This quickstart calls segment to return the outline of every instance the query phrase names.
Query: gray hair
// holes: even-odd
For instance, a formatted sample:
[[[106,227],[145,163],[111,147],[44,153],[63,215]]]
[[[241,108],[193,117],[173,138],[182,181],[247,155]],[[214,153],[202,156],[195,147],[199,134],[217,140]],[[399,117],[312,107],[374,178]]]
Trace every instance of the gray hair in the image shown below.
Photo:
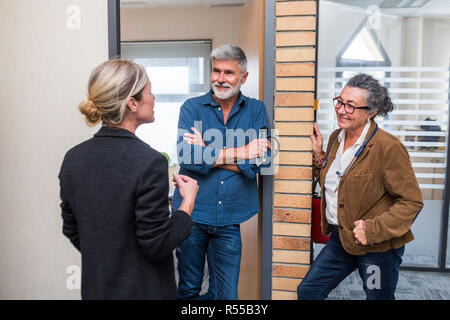
[[[354,87],[367,90],[366,101],[367,99],[367,106],[370,108],[368,112],[376,111],[378,115],[386,117],[388,113],[394,110],[394,106],[388,93],[387,88],[381,85],[376,79],[371,76],[367,74],[360,73],[354,76],[348,81],[347,86]]]
[[[211,61],[215,59],[222,60],[236,60],[242,73],[245,73],[247,70],[247,59],[245,54],[243,50],[239,47],[232,45],[226,44],[228,45],[223,45],[216,48],[212,51],[210,55]]]

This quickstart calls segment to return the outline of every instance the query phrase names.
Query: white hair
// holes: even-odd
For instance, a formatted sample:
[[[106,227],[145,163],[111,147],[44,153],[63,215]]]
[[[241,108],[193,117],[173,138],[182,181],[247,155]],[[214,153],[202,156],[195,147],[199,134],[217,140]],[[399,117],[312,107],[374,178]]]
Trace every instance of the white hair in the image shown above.
[[[247,59],[245,54],[243,50],[239,47],[232,45],[226,44],[228,45],[223,45],[216,48],[211,52],[210,57],[213,62],[214,59],[221,60],[236,60],[242,73],[245,73],[247,70]]]

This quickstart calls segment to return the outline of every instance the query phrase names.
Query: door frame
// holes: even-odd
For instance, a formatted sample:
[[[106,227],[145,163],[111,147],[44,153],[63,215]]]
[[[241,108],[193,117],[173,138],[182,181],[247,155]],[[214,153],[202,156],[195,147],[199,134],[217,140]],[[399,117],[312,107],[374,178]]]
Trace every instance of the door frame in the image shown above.
[[[272,225],[273,203],[273,175],[264,175],[262,178],[262,211],[261,258],[261,299],[266,300],[271,300],[272,282]],[[265,0],[265,5],[264,48],[264,102],[266,109],[268,120],[272,130],[273,125],[274,111],[275,56],[275,0]],[[120,28],[120,0],[108,0],[108,31],[109,59],[119,58],[121,53]]]
[[[261,270],[261,300],[270,300],[272,295],[272,230],[273,202],[273,175],[264,175],[262,178],[262,244]],[[265,7],[264,63],[264,102],[268,119],[268,123],[273,127],[274,111],[275,55],[275,0],[265,0]]]
[[[120,25],[120,0],[108,0],[108,6],[107,4],[108,12],[108,41],[109,59],[113,59],[119,57],[121,53],[121,45],[120,38],[121,40]]]

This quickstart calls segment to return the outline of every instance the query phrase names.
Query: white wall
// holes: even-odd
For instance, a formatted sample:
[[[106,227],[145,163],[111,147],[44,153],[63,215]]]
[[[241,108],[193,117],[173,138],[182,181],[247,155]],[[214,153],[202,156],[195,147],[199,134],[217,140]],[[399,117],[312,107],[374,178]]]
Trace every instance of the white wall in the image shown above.
[[[423,66],[434,66],[438,67],[445,66],[449,66],[450,54],[450,19],[431,19],[425,18],[423,22],[424,33],[422,45],[423,50],[422,61]]]
[[[181,7],[176,6],[164,7],[138,8],[121,8],[121,41],[128,41],[171,40],[199,40],[212,39],[212,44],[213,48],[220,45],[229,43],[233,44],[237,44],[239,40],[239,7],[218,7],[214,8],[204,5]]]
[[[0,93],[1,109],[0,126],[2,130],[0,137],[1,156],[0,165],[0,299],[80,299],[80,290],[69,291],[66,287],[66,268],[70,265],[80,265],[80,255],[62,234],[62,222],[59,206],[59,186],[57,177],[64,154],[72,146],[90,137],[90,131],[84,123],[77,109],[77,104],[81,101],[86,90],[88,77],[93,67],[108,58],[107,43],[107,0],[76,0],[0,0],[0,37],[2,41],[0,67]],[[78,5],[81,10],[81,30],[71,30],[67,28],[68,15],[66,11],[69,5]]]

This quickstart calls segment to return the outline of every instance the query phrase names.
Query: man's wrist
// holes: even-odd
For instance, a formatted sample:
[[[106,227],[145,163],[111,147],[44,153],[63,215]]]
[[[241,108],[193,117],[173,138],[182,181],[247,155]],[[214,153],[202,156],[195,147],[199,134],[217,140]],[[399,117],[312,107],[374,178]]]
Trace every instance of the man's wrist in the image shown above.
[[[243,147],[234,148],[234,157],[235,161],[242,160],[246,160],[245,155],[245,146],[241,146]]]
[[[235,164],[237,160],[238,148],[226,148],[221,150],[223,153],[222,164]]]

